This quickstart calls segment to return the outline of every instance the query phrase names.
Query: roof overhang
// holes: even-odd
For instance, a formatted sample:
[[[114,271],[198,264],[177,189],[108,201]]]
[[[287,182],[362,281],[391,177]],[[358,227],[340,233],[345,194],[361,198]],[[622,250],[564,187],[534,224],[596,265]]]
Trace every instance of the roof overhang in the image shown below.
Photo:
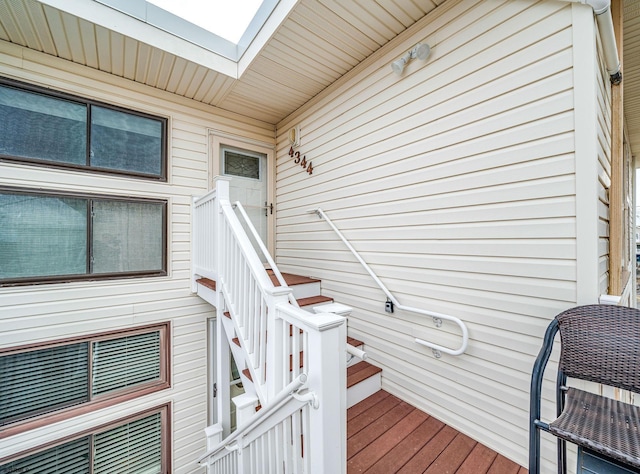
[[[259,9],[238,43],[236,44],[191,23],[144,0],[52,0],[39,0],[40,2],[141,42],[233,78],[238,79],[256,57],[296,4],[298,0],[264,0]]]

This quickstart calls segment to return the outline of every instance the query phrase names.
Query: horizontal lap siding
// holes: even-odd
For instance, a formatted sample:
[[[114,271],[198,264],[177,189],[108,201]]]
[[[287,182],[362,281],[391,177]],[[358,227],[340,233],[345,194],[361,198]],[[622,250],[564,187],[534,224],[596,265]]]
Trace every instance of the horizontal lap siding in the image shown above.
[[[0,348],[94,333],[170,320],[172,324],[172,388],[85,416],[3,440],[0,444],[0,458],[169,401],[173,403],[173,473],[203,472],[194,461],[205,449],[203,430],[207,423],[207,318],[214,316],[212,307],[190,292],[191,196],[204,194],[208,188],[208,130],[212,128],[262,141],[272,140],[273,128],[261,123],[207,107],[75,65],[3,43],[0,47],[0,75],[17,79],[169,118],[169,179],[166,183],[3,163],[0,167],[0,185],[169,199],[168,256],[169,277],[0,288]]]
[[[528,391],[531,365],[540,345],[540,336],[552,316],[576,302],[576,226],[571,7],[561,2],[496,1],[490,2],[468,0],[448,2],[397,40],[395,49],[380,52],[312,104],[279,125],[277,172],[277,260],[282,270],[322,278],[323,293],[355,308],[349,320],[349,333],[364,340],[373,363],[382,367],[385,388],[522,464],[527,460]],[[323,221],[306,211],[321,206],[402,304],[455,315],[467,323],[471,339],[466,355],[436,360],[428,349],[414,343],[415,336],[457,348],[460,340],[457,328],[446,323],[438,330],[429,318],[398,310],[392,316],[384,312],[385,296]],[[431,45],[431,55],[426,61],[412,60],[400,77],[388,65],[421,40]],[[314,165],[311,177],[288,156],[287,130],[299,124],[302,143],[298,150]]]
[[[594,73],[596,77],[597,91],[597,126],[598,184],[599,252],[599,284],[600,294],[609,294],[609,190],[611,183],[611,134],[612,118],[611,89],[602,57],[600,59],[599,66]]]

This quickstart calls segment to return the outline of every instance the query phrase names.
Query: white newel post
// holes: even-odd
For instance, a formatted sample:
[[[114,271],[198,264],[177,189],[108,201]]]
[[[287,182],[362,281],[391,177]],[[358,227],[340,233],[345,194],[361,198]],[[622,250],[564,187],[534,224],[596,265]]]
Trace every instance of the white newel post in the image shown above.
[[[222,255],[223,249],[223,226],[221,225],[223,217],[222,214],[221,201],[229,201],[229,188],[230,178],[222,176],[217,176],[213,179],[216,192],[216,202],[213,221],[213,228],[211,232],[215,237],[215,262],[218,279],[224,278],[226,276],[221,274],[223,265],[222,264],[224,256]],[[217,284],[216,289],[216,307],[221,313],[223,304],[223,299],[221,293],[222,284]]]
[[[267,297],[267,306],[268,310],[267,319],[267,343],[266,364],[267,372],[265,393],[268,400],[273,400],[280,391],[289,383],[285,378],[285,372],[288,372],[289,364],[289,353],[287,349],[289,336],[287,330],[288,324],[277,316],[276,306],[279,304],[288,305],[288,296],[291,291],[289,288],[277,288],[270,291]]]
[[[310,454],[311,474],[346,473],[346,318],[334,314],[322,313],[310,318],[309,325],[316,329],[308,332],[309,361],[308,382],[309,390],[317,395],[318,408],[311,407],[309,412]]]
[[[223,430],[222,426],[218,423],[205,428],[205,432],[207,449],[208,451],[218,445],[223,439]],[[209,466],[210,460],[207,460],[207,472],[209,472]]]

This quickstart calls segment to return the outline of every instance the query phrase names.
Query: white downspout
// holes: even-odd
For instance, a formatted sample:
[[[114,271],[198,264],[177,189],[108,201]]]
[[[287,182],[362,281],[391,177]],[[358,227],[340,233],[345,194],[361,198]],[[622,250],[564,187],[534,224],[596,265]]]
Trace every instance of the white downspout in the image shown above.
[[[566,1],[577,2],[591,6],[596,16],[596,20],[599,30],[604,53],[604,58],[610,79],[613,84],[620,84],[622,77],[612,17],[611,12],[611,0],[563,0]]]

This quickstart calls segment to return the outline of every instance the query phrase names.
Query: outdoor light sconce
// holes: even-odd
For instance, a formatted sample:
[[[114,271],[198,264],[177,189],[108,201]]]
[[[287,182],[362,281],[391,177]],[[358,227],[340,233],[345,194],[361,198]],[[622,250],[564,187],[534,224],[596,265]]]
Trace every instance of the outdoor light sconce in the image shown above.
[[[418,43],[410,50],[400,58],[396,60],[391,63],[391,67],[394,72],[399,75],[403,72],[405,65],[412,59],[419,58],[417,59],[426,60],[430,53],[430,47],[426,44]]]

